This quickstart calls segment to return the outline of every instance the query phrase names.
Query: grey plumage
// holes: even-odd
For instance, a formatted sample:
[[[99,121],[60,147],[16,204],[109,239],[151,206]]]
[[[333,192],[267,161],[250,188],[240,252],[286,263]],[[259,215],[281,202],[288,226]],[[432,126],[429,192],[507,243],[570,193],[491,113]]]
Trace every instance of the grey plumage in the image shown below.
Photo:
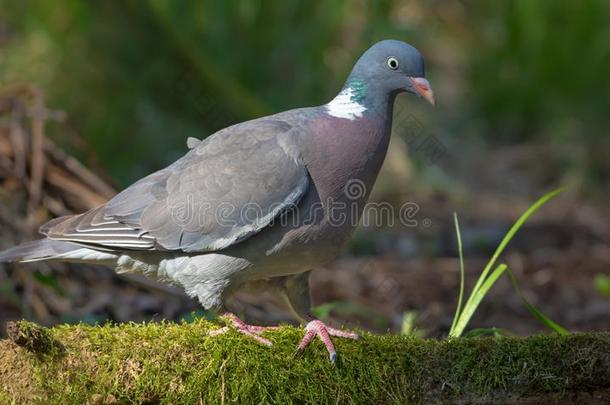
[[[8,249],[0,253],[0,261],[5,262],[12,262],[16,261],[25,262],[32,260],[44,260],[53,258],[74,249],[74,245],[48,239],[41,239],[23,243]]]
[[[400,41],[382,41],[369,49],[359,60],[339,96],[322,106],[292,110],[228,127],[202,141],[192,138],[187,141],[189,151],[173,164],[142,179],[120,193],[106,204],[83,214],[54,219],[40,228],[45,239],[27,243],[0,253],[0,261],[68,260],[111,264],[120,272],[137,272],[180,285],[206,308],[221,307],[228,294],[242,288],[271,288],[281,293],[299,318],[310,320],[308,276],[311,269],[333,258],[356,226],[387,150],[390,133],[393,101],[397,93],[404,91],[416,94],[431,100],[432,95],[424,78],[423,60],[415,48]],[[357,195],[346,194],[346,186],[356,180],[363,190]],[[333,221],[334,214],[345,219],[339,223]]]
[[[297,203],[307,188],[308,178],[306,169],[296,153],[293,127],[281,120],[261,119],[228,128],[202,142],[173,164],[139,181],[116,196],[104,206],[81,215],[55,220],[40,229],[50,239],[81,243],[116,249],[203,252],[223,249],[248,237],[265,227],[280,213],[288,207]],[[251,216],[244,215],[244,207],[252,207]]]

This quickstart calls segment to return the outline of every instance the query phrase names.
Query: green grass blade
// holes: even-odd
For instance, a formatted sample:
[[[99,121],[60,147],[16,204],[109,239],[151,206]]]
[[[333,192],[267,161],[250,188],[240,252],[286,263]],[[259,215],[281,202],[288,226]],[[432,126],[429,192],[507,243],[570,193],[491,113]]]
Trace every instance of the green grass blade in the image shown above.
[[[600,295],[604,297],[610,297],[610,276],[609,276],[602,274],[596,274],[595,278],[594,279],[594,285],[596,292]]]
[[[563,192],[563,188],[559,188],[546,194],[539,199],[526,210],[512,226],[502,240],[496,249],[492,257],[485,267],[478,279],[464,307],[471,307],[473,303],[472,301],[477,295],[483,284],[487,281],[488,275],[499,257],[503,252],[508,244],[523,225],[529,218],[536,211],[547,202],[562,192]],[[456,325],[461,323],[462,329],[459,333],[453,327],[450,331],[450,336],[460,336],[466,324],[462,322],[462,319],[458,319]]]
[[[458,301],[456,310],[451,327],[450,332],[450,336],[453,331],[458,320],[462,312],[463,297],[464,293],[465,281],[465,271],[463,255],[463,248],[460,228],[457,213],[454,212],[454,224],[455,228],[458,247],[460,270],[460,287]]]
[[[563,191],[563,188],[559,188],[546,194],[529,207],[513,225],[509,230],[498,246],[492,257],[481,274],[473,290],[474,293],[479,289],[493,266],[508,244],[531,215],[547,202],[555,197]]]
[[[415,311],[408,311],[403,314],[401,330],[401,335],[408,336],[415,335],[415,325],[417,314]]]
[[[518,284],[515,276],[512,271],[508,268],[508,274],[515,289],[523,302],[531,314],[537,319],[544,325],[555,332],[560,335],[568,335],[570,332],[555,322],[545,315],[531,304],[529,302],[525,297],[521,289]]]
[[[464,307],[463,311],[457,322],[456,327],[449,334],[450,337],[457,337],[461,336],[464,330],[478,307],[482,300],[500,276],[506,271],[507,267],[505,264],[500,264],[480,286],[478,290],[472,292],[470,298]]]

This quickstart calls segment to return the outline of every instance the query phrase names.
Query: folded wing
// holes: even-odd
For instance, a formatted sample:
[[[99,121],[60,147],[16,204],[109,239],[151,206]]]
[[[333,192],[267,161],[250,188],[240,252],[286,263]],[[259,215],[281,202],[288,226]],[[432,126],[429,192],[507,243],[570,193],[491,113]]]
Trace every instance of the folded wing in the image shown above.
[[[309,180],[308,174],[298,155],[298,131],[285,121],[266,119],[239,124],[221,131],[203,141],[175,163],[142,179],[120,193],[105,205],[80,215],[58,218],[42,226],[41,231],[51,239],[68,241],[111,250],[154,250],[200,252],[219,250],[240,242],[265,228],[281,213],[296,205],[307,189]]]

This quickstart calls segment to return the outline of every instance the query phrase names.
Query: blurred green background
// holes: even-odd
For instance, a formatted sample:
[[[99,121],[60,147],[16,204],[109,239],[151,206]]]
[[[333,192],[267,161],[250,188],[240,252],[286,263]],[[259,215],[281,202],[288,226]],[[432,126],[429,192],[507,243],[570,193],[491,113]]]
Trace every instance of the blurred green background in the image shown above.
[[[27,1],[0,1],[0,84],[26,82],[38,84],[46,93],[48,106],[66,110],[69,124],[86,140],[83,146],[61,128],[48,127],[52,137],[86,162],[96,158],[118,186],[123,186],[184,154],[186,136],[204,137],[232,123],[291,108],[324,103],[337,92],[357,56],[373,42],[387,37],[406,40],[423,51],[440,106],[436,111],[424,110],[420,116],[425,125],[447,134],[445,138],[494,145],[532,141],[546,143],[551,176],[578,175],[595,191],[605,191],[610,176],[605,156],[608,149],[610,91],[610,3],[604,0],[572,1],[360,1],[150,1]],[[412,108],[415,102],[403,100]]]

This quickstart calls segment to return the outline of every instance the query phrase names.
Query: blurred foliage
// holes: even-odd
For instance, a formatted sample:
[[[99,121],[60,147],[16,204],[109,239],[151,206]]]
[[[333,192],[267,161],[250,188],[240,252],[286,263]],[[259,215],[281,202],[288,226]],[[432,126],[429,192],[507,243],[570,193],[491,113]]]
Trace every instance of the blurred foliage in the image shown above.
[[[595,291],[596,289],[597,293],[605,297],[609,297],[610,299],[610,276],[609,276],[602,274],[597,274],[594,280]]]
[[[596,180],[609,177],[607,166],[589,162],[606,162],[599,146],[609,129],[610,79],[607,73],[610,62],[610,4],[604,0],[587,0],[578,2],[540,1],[406,1],[288,0],[281,2],[243,0],[239,1],[173,2],[168,0],[101,2],[31,0],[0,3],[0,85],[23,81],[36,83],[46,91],[50,106],[66,110],[73,133],[50,128],[53,137],[90,164],[94,155],[121,186],[176,159],[184,150],[187,136],[204,137],[232,123],[294,107],[324,103],[337,91],[358,54],[376,40],[391,37],[409,40],[424,52],[441,100],[446,127],[458,137],[464,132],[490,141],[513,142],[535,139],[583,146],[581,153],[568,148],[570,163],[585,166]],[[75,139],[74,132],[82,135],[88,148]]]
[[[468,76],[472,103],[471,118],[481,123],[483,132],[504,143],[517,141],[540,140],[548,144],[548,161],[554,155],[558,160],[554,165],[549,161],[549,171],[570,171],[586,184],[605,190],[610,179],[610,167],[605,156],[609,147],[610,120],[607,113],[610,106],[610,26],[606,23],[610,18],[610,2],[602,0],[568,1],[543,0],[535,1],[520,0],[497,2],[467,2],[477,6],[472,8],[475,26],[471,40],[466,41],[471,60]]]
[[[610,26],[606,23],[610,18],[610,3],[606,1],[561,2],[550,0],[536,1],[482,2],[472,9],[477,11],[476,20],[482,23],[475,31],[478,39],[471,41],[469,47],[472,51],[472,66],[470,79],[474,99],[491,130],[500,137],[509,140],[535,136],[571,137],[575,136],[590,138],[605,135],[600,129],[608,123],[607,111],[610,104],[610,77],[607,73],[610,66]]]
[[[65,295],[65,293],[59,284],[59,282],[56,276],[52,274],[46,274],[36,270],[33,274],[35,279],[40,283],[47,286],[52,288],[57,294],[61,296]]]
[[[363,10],[353,11],[345,1],[320,1],[314,4],[303,1],[266,2],[244,1],[185,2],[157,1],[94,2],[64,1],[60,7],[55,3],[34,0],[26,2],[4,2],[0,9],[5,21],[0,77],[2,82],[30,81],[41,84],[51,99],[50,104],[60,106],[68,111],[72,124],[85,138],[114,177],[122,183],[131,181],[160,166],[171,162],[184,152],[186,136],[204,137],[230,124],[293,107],[327,101],[340,85],[354,58],[375,37],[404,36],[404,31],[387,27],[381,32],[362,31],[353,47],[343,48],[337,40],[343,29],[342,21],[350,22],[356,13],[366,13],[367,18],[381,20],[388,12],[382,4],[372,3]]]
[[[417,320],[418,315],[417,311],[408,311],[403,313],[401,328],[400,334],[404,336],[411,336],[423,338],[427,335],[427,331],[417,328]]]

